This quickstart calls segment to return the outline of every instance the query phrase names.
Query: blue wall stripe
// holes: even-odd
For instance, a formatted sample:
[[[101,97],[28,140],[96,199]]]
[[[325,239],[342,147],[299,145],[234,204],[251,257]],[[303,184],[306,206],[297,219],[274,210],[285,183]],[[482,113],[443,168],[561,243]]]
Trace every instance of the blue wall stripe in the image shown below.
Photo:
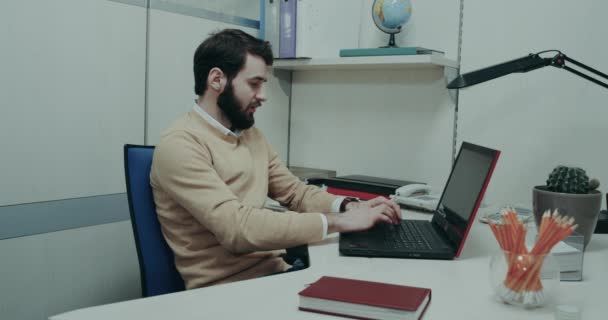
[[[264,22],[266,18],[265,17],[265,4],[266,0],[260,0],[260,14],[259,29],[258,38],[263,39],[261,40],[266,40],[265,37],[265,24]]]
[[[132,5],[143,7],[146,7],[146,1],[148,0],[108,0],[114,2],[115,2]]]
[[[78,198],[4,206],[0,206],[0,240],[77,228],[130,220],[128,202],[126,193],[115,194]]]
[[[150,8],[179,14],[211,20],[221,22],[257,29],[261,26],[259,21],[243,17],[229,15],[219,12],[212,11],[200,8],[194,8],[189,6],[158,0],[150,0]]]
[[[189,16],[207,19],[209,20],[227,23],[250,28],[259,29],[260,27],[260,21],[243,17],[230,15],[201,8],[198,8],[176,3],[160,0],[150,0],[150,8],[163,11]],[[146,0],[108,0],[110,1],[133,5],[137,6],[146,7]]]

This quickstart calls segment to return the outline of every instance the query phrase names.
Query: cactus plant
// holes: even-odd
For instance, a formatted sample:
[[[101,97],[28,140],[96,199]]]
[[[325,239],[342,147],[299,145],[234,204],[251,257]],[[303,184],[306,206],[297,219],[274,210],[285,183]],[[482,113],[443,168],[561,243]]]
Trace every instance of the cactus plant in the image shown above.
[[[546,182],[548,190],[555,192],[578,194],[585,194],[592,190],[595,190],[599,185],[599,181],[596,179],[589,179],[584,169],[560,165],[553,169]]]

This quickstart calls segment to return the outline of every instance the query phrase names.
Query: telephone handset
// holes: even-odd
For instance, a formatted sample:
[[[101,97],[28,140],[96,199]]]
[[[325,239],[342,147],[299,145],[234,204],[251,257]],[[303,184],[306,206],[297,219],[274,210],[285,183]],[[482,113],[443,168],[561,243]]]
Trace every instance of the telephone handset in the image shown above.
[[[422,184],[409,184],[396,189],[395,194],[396,196],[403,197],[408,197],[421,195],[425,195],[430,193],[432,189],[433,188],[428,185]]]
[[[437,208],[439,199],[437,195],[431,195],[432,188],[431,186],[422,184],[410,184],[401,187],[395,190],[395,195],[389,196],[397,203],[403,205],[409,208],[420,209],[431,212]]]

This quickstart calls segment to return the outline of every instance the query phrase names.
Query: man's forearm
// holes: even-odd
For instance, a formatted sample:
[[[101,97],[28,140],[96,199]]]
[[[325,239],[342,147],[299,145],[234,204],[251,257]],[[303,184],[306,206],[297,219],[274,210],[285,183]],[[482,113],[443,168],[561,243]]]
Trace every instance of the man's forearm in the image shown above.
[[[341,232],[343,229],[344,221],[344,217],[340,217],[342,216],[338,214],[325,214],[328,224],[328,234],[331,234],[335,232]]]

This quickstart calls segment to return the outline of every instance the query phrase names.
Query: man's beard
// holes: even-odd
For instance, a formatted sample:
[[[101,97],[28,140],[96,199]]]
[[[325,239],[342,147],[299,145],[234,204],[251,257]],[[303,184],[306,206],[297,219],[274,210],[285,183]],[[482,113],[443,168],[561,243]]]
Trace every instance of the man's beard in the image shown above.
[[[233,89],[232,82],[230,81],[218,98],[217,104],[227,118],[231,122],[232,126],[231,130],[244,130],[252,127],[255,121],[253,115],[251,117],[246,114],[247,109],[243,110],[234,93]]]

